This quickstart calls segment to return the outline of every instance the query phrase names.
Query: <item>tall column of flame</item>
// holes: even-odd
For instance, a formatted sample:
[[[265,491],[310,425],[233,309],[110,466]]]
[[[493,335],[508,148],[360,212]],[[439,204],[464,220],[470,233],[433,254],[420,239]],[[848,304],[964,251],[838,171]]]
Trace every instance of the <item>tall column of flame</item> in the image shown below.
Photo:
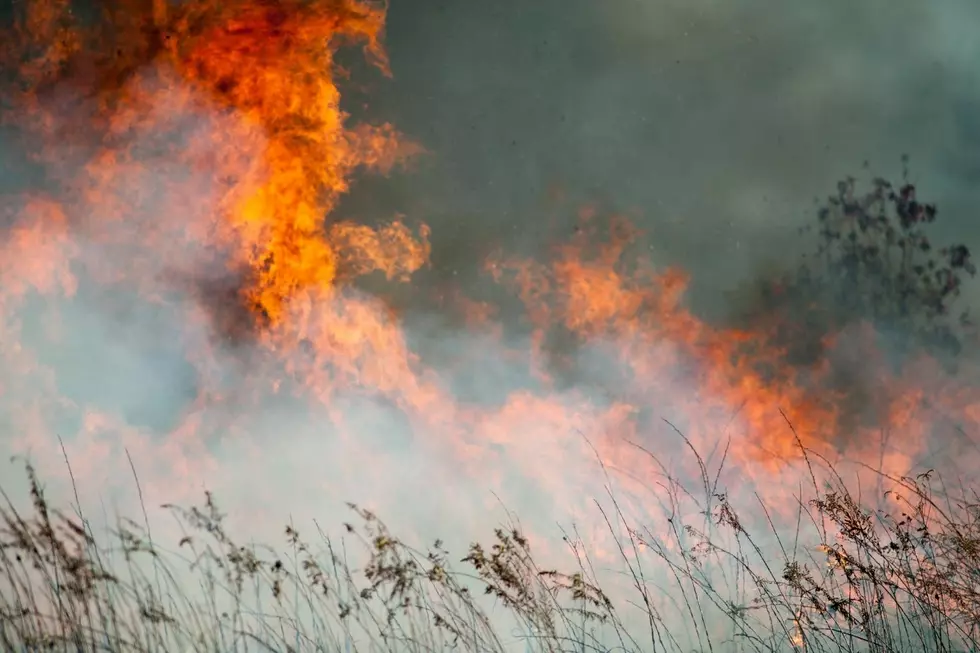
[[[322,293],[332,287],[338,274],[338,252],[327,237],[324,221],[338,195],[346,191],[349,171],[358,164],[387,169],[405,152],[391,128],[347,133],[339,106],[339,92],[329,75],[333,68],[331,41],[343,36],[365,39],[370,56],[387,71],[384,54],[377,40],[383,21],[383,11],[351,3],[305,3],[296,7],[252,6],[221,25],[204,32],[184,54],[177,52],[178,67],[185,77],[208,89],[218,102],[234,109],[244,122],[259,126],[266,141],[261,160],[263,182],[243,190],[228,212],[256,277],[246,293],[253,306],[274,324],[282,320],[286,301],[301,292]],[[381,247],[368,247],[364,239],[354,244],[373,267],[410,272],[423,263],[427,254],[423,246],[404,240],[399,243],[407,247],[402,258],[386,256]]]
[[[428,247],[397,222],[377,232],[348,225],[332,226],[348,251],[341,253],[331,240],[324,220],[348,185],[349,174],[358,166],[386,170],[417,149],[402,140],[391,127],[347,129],[334,79],[333,53],[340,38],[363,42],[370,58],[387,74],[387,61],[379,41],[385,10],[357,0],[242,2],[221,3],[193,0],[167,7],[166,1],[109,3],[104,20],[93,27],[76,20],[70,4],[61,0],[34,0],[17,26],[5,59],[16,62],[29,86],[15,107],[20,123],[28,111],[34,112],[33,124],[47,137],[52,158],[62,156],[66,144],[44,124],[45,116],[63,109],[45,105],[44,91],[56,80],[99,98],[96,113],[86,117],[96,124],[74,124],[75,129],[104,130],[112,137],[151,138],[163,144],[182,116],[161,115],[160,105],[187,110],[195,103],[230,116],[218,130],[200,132],[199,150],[191,157],[179,150],[166,153],[187,162],[219,189],[213,224],[188,224],[185,236],[208,240],[227,251],[233,245],[229,267],[252,269],[241,296],[265,324],[281,323],[289,300],[303,293],[326,294],[336,282],[343,261],[353,273],[380,270],[391,276],[405,276],[426,262]],[[85,166],[90,178],[86,196],[94,202],[121,165],[133,163],[125,151],[108,144]]]
[[[0,388],[0,397],[9,405],[14,449],[46,452],[55,440],[57,415],[84,415],[78,437],[65,437],[79,467],[125,446],[151,468],[166,457],[161,467],[187,476],[215,466],[203,442],[225,435],[229,425],[208,425],[209,418],[228,419],[219,352],[197,334],[248,332],[251,344],[266,345],[276,369],[248,370],[237,383],[259,400],[281,384],[282,364],[311,344],[319,364],[334,356],[338,368],[355,367],[373,354],[406,357],[403,351],[384,349],[385,340],[398,339],[397,326],[380,322],[376,311],[332,301],[347,277],[376,271],[401,280],[428,260],[427,228],[416,235],[400,221],[374,228],[329,217],[357,167],[384,171],[418,150],[389,126],[347,128],[335,80],[333,54],[344,40],[363,44],[369,58],[387,74],[387,62],[379,38],[385,20],[382,7],[354,0],[189,1],[176,3],[123,0],[104,4],[102,16],[94,22],[65,0],[31,0],[0,40],[5,73],[3,119],[21,133],[31,158],[45,171],[44,183],[4,199],[0,348],[7,370],[20,369],[23,398],[14,387]],[[61,396],[55,374],[28,345],[22,317],[27,299],[37,294],[49,299],[49,325],[57,325],[58,302],[86,286],[108,287],[175,314],[181,328],[171,334],[198,373],[198,398],[161,442],[118,416]],[[324,324],[329,333],[312,333],[310,311]],[[187,302],[187,294],[211,293],[198,302]],[[57,338],[62,325],[44,335]],[[329,349],[339,339],[350,345]],[[369,374],[362,382],[380,383]]]

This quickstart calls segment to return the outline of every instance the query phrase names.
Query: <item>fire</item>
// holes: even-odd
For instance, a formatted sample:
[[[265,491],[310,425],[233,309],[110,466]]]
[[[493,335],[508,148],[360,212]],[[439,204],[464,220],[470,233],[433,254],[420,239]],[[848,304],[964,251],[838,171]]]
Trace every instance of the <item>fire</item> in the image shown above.
[[[385,171],[418,149],[402,140],[390,125],[346,130],[331,58],[338,39],[360,40],[373,61],[387,73],[387,63],[378,39],[383,23],[383,10],[357,2],[181,3],[168,12],[158,2],[151,17],[136,3],[113,8],[102,31],[77,25],[69,3],[33,2],[16,33],[22,42],[44,46],[41,52],[21,64],[21,77],[33,83],[14,109],[18,113],[34,111],[43,135],[51,139],[45,152],[61,155],[67,130],[96,127],[108,136],[85,165],[88,178],[79,193],[105,217],[125,221],[126,213],[162,199],[132,197],[141,180],[129,178],[127,190],[119,182],[149,163],[133,150],[134,140],[160,149],[159,157],[186,164],[190,171],[208,175],[214,204],[206,215],[196,215],[194,206],[178,206],[183,197],[198,198],[185,187],[163,189],[164,200],[185,217],[170,236],[234,250],[225,253],[230,270],[248,269],[250,278],[240,293],[254,311],[272,324],[282,321],[288,300],[300,294],[329,292],[339,276],[379,270],[392,277],[409,274],[426,262],[428,246],[397,223],[376,233],[351,225],[333,225],[331,239],[322,220],[348,186],[350,171],[361,166]],[[42,88],[62,78],[82,95],[94,95],[92,125],[64,124],[64,112],[44,100]],[[204,111],[227,118],[213,128],[187,135],[181,123]],[[107,43],[119,42],[115,55],[105,52]]]
[[[799,382],[800,372],[781,364],[781,352],[767,345],[766,334],[714,329],[683,308],[682,300],[689,278],[677,269],[658,271],[646,266],[624,272],[626,246],[631,243],[635,235],[621,226],[591,258],[586,244],[592,238],[591,230],[584,230],[578,242],[560,249],[556,263],[550,267],[530,267],[520,262],[494,262],[492,269],[499,276],[509,268],[531,315],[539,315],[537,306],[549,306],[547,315],[540,315],[539,342],[555,320],[583,341],[608,337],[622,345],[617,354],[621,363],[631,371],[631,381],[649,400],[673,394],[670,389],[681,379],[669,373],[694,365],[698,373],[691,386],[695,393],[681,412],[686,415],[736,415],[748,424],[754,436],[736,450],[757,461],[778,466],[799,456],[800,445],[815,446],[832,438],[839,419],[833,397],[817,397]],[[695,421],[688,425],[694,440],[709,447],[716,434],[702,433]],[[797,442],[787,428],[790,422],[807,438],[805,442]],[[671,343],[669,352],[657,345]],[[718,424],[709,418],[710,429]]]
[[[12,375],[0,389],[5,420],[16,434],[15,447],[63,464],[55,444],[62,435],[71,458],[93,475],[130,452],[161,499],[222,475],[215,442],[235,442],[240,454],[266,466],[285,458],[313,474],[319,458],[333,464],[343,488],[360,487],[378,501],[398,500],[400,489],[381,497],[402,454],[388,454],[369,443],[372,428],[350,406],[364,398],[375,412],[398,413],[378,427],[405,430],[413,456],[443,460],[431,485],[474,479],[473,487],[508,490],[512,500],[537,491],[547,506],[578,513],[585,489],[602,491],[596,461],[632,482],[631,504],[645,515],[658,514],[644,496],[669,464],[698,477],[691,460],[658,463],[640,450],[682,451],[685,439],[716,464],[724,457],[735,478],[788,507],[799,478],[801,445],[833,460],[849,457],[882,464],[890,473],[903,473],[923,452],[938,413],[951,414],[972,429],[979,415],[975,391],[922,361],[897,373],[870,359],[874,343],[861,347],[876,424],[861,422],[832,381],[836,368],[830,359],[805,368],[790,365],[764,329],[729,329],[705,323],[683,304],[688,277],[635,253],[644,236],[619,219],[603,240],[596,216],[583,213],[581,232],[543,261],[516,260],[501,254],[487,261],[487,274],[515,291],[526,309],[529,343],[509,342],[486,301],[460,301],[471,329],[460,347],[491,352],[461,373],[506,389],[491,399],[462,401],[446,365],[428,365],[397,313],[380,299],[357,292],[352,280],[373,272],[402,283],[429,262],[428,227],[411,228],[399,218],[379,227],[334,219],[336,206],[358,168],[384,173],[422,151],[388,125],[349,127],[334,77],[336,48],[356,41],[384,74],[389,70],[381,42],[385,11],[361,0],[256,0],[116,3],[96,25],[76,15],[66,0],[33,0],[26,3],[2,55],[16,69],[3,119],[21,133],[46,181],[7,199],[0,271],[0,357]],[[62,311],[86,302],[110,312],[102,291],[153,314],[171,351],[193,368],[195,396],[177,409],[173,423],[148,427],[102,406],[86,404],[64,392],[47,352],[66,337]],[[286,413],[308,415],[321,453],[270,453],[274,444],[258,433],[276,432],[277,447],[290,446],[289,430],[256,425]],[[330,482],[316,478],[309,492],[322,492]],[[444,501],[473,499],[462,491]]]
[[[323,216],[330,212],[337,197],[347,190],[347,173],[358,164],[386,170],[405,152],[392,129],[345,131],[337,86],[323,73],[334,68],[329,43],[342,36],[364,39],[367,51],[384,70],[387,66],[377,38],[384,18],[380,10],[352,3],[307,6],[290,4],[247,7],[224,23],[203,31],[188,47],[185,54],[176,53],[178,71],[196,87],[203,87],[220,106],[232,109],[244,124],[256,127],[265,140],[261,156],[246,174],[258,182],[246,186],[228,209],[229,223],[240,239],[240,248],[256,275],[246,297],[272,324],[282,320],[286,302],[299,293],[329,291],[338,276],[338,254],[323,227]],[[376,268],[393,275],[401,266],[409,273],[425,261],[424,246],[397,229],[385,234],[368,234],[349,227],[338,234],[357,255],[360,269]],[[391,248],[409,250],[406,257],[392,256]],[[180,50],[180,36],[174,49]]]

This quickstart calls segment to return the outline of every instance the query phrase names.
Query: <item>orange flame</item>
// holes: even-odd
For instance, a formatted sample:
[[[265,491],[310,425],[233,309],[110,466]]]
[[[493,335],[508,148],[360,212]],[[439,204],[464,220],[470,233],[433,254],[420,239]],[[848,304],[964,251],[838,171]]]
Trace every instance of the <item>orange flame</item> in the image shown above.
[[[37,384],[26,390],[0,386],[0,398],[23,435],[16,446],[54,452],[54,420],[70,412],[79,424],[69,452],[96,472],[100,462],[126,448],[156,473],[161,493],[174,476],[188,483],[220,467],[206,444],[209,437],[249,435],[249,420],[289,390],[330,415],[354,467],[368,476],[363,487],[381,488],[388,479],[345,411],[339,398],[353,388],[399,410],[419,448],[451,458],[453,473],[475,475],[497,488],[528,478],[552,504],[578,510],[583,489],[596,487],[594,459],[647,487],[662,469],[635,448],[675,436],[656,417],[671,420],[699,452],[718,451],[729,439],[737,481],[756,482],[770,498],[785,499],[796,484],[779,476],[799,463],[801,444],[831,458],[848,455],[901,473],[921,453],[941,411],[975,428],[980,413],[974,388],[948,377],[923,360],[897,374],[872,359],[873,342],[861,347],[867,392],[879,423],[857,422],[831,380],[836,366],[826,359],[807,369],[790,366],[764,330],[735,330],[708,325],[683,305],[688,276],[633,254],[640,235],[624,221],[613,221],[610,238],[598,239],[595,219],[585,214],[581,234],[557,249],[551,262],[494,258],[486,265],[493,278],[516,289],[532,329],[530,348],[508,345],[485,303],[467,304],[468,315],[480,329],[472,348],[487,347],[493,360],[471,374],[489,376],[494,365],[526,368],[499,401],[465,402],[457,397],[443,367],[427,366],[393,311],[380,300],[356,294],[345,281],[374,271],[401,282],[429,261],[428,228],[414,232],[398,219],[378,229],[329,217],[359,166],[383,172],[418,151],[389,126],[348,128],[333,74],[335,49],[343,39],[359,41],[383,72],[388,66],[379,41],[385,13],[367,2],[352,0],[257,0],[116,3],[97,26],[84,25],[65,0],[31,0],[7,39],[4,59],[18,63],[18,84],[3,117],[39,149],[34,161],[48,175],[45,183],[12,199],[0,264],[0,353],[4,367]],[[197,372],[197,393],[161,443],[117,414],[62,397],[52,365],[46,367],[25,323],[31,297],[69,298],[87,287],[106,284],[174,317],[176,333],[167,333]],[[237,360],[211,340],[245,332],[256,350]],[[269,458],[263,441],[244,438],[257,459]],[[891,431],[901,431],[904,448],[892,448]],[[58,324],[57,301],[52,300],[50,323]],[[636,498],[638,510],[655,512]],[[58,340],[53,327],[43,337]]]
[[[66,132],[80,127],[65,120],[64,108],[45,103],[44,85],[63,77],[83,95],[96,93],[95,118],[109,138],[85,166],[90,177],[80,192],[105,218],[125,220],[128,213],[160,198],[132,197],[137,180],[130,178],[128,191],[120,188],[119,180],[135,173],[137,163],[147,164],[146,149],[159,148],[156,162],[177,160],[207,176],[215,199],[208,216],[194,215],[194,207],[179,205],[183,198],[199,198],[185,188],[165,189],[166,201],[183,218],[168,237],[235,246],[226,263],[235,270],[247,265],[252,277],[242,296],[269,323],[281,322],[289,300],[300,293],[328,293],[340,273],[360,274],[378,269],[390,277],[403,277],[422,266],[429,255],[424,233],[419,241],[399,222],[376,233],[353,225],[333,225],[330,239],[323,223],[339,196],[347,190],[349,173],[359,165],[384,171],[419,149],[402,141],[390,125],[346,130],[338,90],[331,76],[334,45],[341,38],[361,40],[373,61],[387,73],[387,60],[378,40],[384,11],[360,2],[316,2],[218,3],[183,2],[168,14],[159,2],[148,17],[139,4],[115,7],[100,30],[77,27],[67,2],[31,2],[15,33],[23,51],[42,50],[21,63],[21,77],[32,84],[19,98],[19,109],[36,111],[34,122],[49,142],[42,155],[63,156]],[[219,126],[188,135],[182,123],[205,111],[226,117]],[[107,43],[119,43],[115,57],[105,51]]]

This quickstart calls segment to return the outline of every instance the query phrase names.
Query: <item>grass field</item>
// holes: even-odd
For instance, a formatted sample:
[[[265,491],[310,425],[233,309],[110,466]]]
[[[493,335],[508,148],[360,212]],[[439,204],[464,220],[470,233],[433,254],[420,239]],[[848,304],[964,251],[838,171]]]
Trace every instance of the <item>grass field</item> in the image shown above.
[[[520,526],[487,527],[488,542],[473,543],[467,551],[446,551],[438,540],[424,551],[404,544],[377,516],[354,505],[343,538],[307,538],[285,523],[279,546],[241,545],[227,532],[215,498],[207,494],[199,507],[169,506],[185,534],[178,542],[154,542],[146,514],[119,518],[110,534],[97,537],[84,514],[50,505],[32,465],[24,464],[32,505],[16,506],[5,491],[2,517],[0,643],[8,651],[713,651],[801,651],[976,652],[980,619],[980,501],[972,488],[952,487],[931,472],[912,478],[888,478],[888,509],[865,507],[827,463],[805,451],[808,492],[800,496],[795,532],[781,532],[767,516],[768,531],[752,532],[705,472],[699,494],[676,481],[660,489],[669,517],[661,524],[631,524],[612,493],[608,504],[595,503],[617,544],[620,566],[613,575],[626,590],[603,591],[587,544],[570,532],[565,539],[573,564],[569,570],[540,569]],[[679,505],[696,497],[701,510],[680,514]]]

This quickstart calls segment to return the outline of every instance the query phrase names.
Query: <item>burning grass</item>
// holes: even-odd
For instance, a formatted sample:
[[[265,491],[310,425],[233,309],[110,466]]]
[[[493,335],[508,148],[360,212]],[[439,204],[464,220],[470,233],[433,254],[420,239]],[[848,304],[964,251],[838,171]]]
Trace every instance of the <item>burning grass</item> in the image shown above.
[[[957,378],[927,359],[892,366],[877,328],[882,320],[960,349],[945,323],[963,275],[976,273],[965,246],[946,247],[932,257],[924,229],[937,215],[906,183],[894,190],[881,182],[865,197],[845,183],[820,219],[822,266],[763,290],[762,319],[737,329],[708,324],[685,306],[688,273],[648,259],[633,227],[618,219],[607,230],[585,209],[575,234],[541,261],[498,253],[485,262],[486,272],[525,308],[518,343],[503,336],[505,322],[474,314],[463,346],[438,347],[433,365],[393,306],[359,291],[353,281],[366,273],[401,282],[430,263],[429,229],[393,219],[375,228],[334,215],[357,170],[385,172],[422,151],[387,125],[351,125],[341,105],[337,48],[357,42],[384,74],[384,3],[356,0],[196,0],[175,3],[113,0],[97,15],[68,0],[22,2],[0,40],[0,124],[10,129],[39,174],[1,200],[0,397],[13,452],[37,454],[26,468],[29,505],[4,494],[0,540],[0,641],[6,650],[579,650],[974,650],[976,618],[977,502],[964,491],[956,501],[937,478],[895,475],[923,457],[950,421],[971,432],[980,419],[979,370],[965,359]],[[451,554],[441,543],[425,547],[390,532],[374,514],[352,505],[353,523],[340,533],[288,523],[278,549],[241,540],[209,495],[195,508],[184,491],[200,478],[259,513],[273,494],[253,481],[284,470],[295,495],[343,495],[351,487],[396,510],[427,498],[391,477],[411,463],[371,437],[374,430],[412,438],[412,461],[428,463],[417,486],[458,505],[446,536],[468,536],[488,488],[514,504],[533,491],[551,514],[578,514],[583,495],[595,494],[596,533],[573,529],[563,537],[570,572],[558,571],[545,523],[496,529],[491,542]],[[88,491],[108,468],[140,468],[147,498],[167,492],[180,535],[171,543],[151,521],[139,480],[131,484],[145,511],[103,532],[76,494],[72,512],[55,511],[38,478],[67,470]],[[805,312],[807,356],[791,356],[777,327],[824,296],[843,296],[845,312]],[[174,374],[173,421],[140,418],[134,406],[163,404],[167,393],[131,390],[160,375],[161,358],[182,363]],[[666,463],[636,444],[661,445],[659,414],[676,416],[690,458]],[[877,497],[850,492],[837,459],[879,460]],[[452,379],[469,374],[496,389],[475,401],[462,400]],[[103,392],[82,392],[97,378],[121,379]],[[467,363],[470,350],[483,350],[494,366]],[[413,536],[427,531],[424,514],[411,513]],[[361,420],[390,405],[399,419]],[[91,370],[67,353],[95,351]],[[116,369],[103,350],[137,364]],[[299,496],[274,508],[298,511]],[[279,439],[298,420],[305,432]]]
[[[208,492],[198,507],[167,506],[184,534],[177,543],[155,541],[145,512],[139,521],[119,517],[113,530],[100,537],[79,509],[67,514],[51,505],[34,467],[24,463],[32,506],[17,506],[5,491],[2,511],[0,637],[4,650],[125,651],[688,651],[976,651],[980,632],[980,500],[973,489],[953,490],[933,472],[887,480],[890,489],[865,503],[820,455],[804,449],[809,478],[799,495],[795,529],[779,530],[761,499],[753,512],[765,515],[768,528],[752,532],[701,457],[691,448],[702,473],[699,488],[671,478],[655,490],[666,510],[664,523],[633,523],[610,488],[608,500],[594,502],[616,544],[619,564],[613,571],[600,567],[576,529],[563,535],[572,566],[564,571],[540,567],[518,521],[493,529],[489,543],[472,543],[464,556],[447,551],[439,540],[424,548],[411,547],[389,531],[378,516],[353,504],[342,538],[330,537],[317,524],[311,541],[289,522],[278,547],[241,543],[229,532],[214,497]],[[630,592],[601,590],[600,577],[626,580]],[[867,507],[882,498],[889,508]]]

